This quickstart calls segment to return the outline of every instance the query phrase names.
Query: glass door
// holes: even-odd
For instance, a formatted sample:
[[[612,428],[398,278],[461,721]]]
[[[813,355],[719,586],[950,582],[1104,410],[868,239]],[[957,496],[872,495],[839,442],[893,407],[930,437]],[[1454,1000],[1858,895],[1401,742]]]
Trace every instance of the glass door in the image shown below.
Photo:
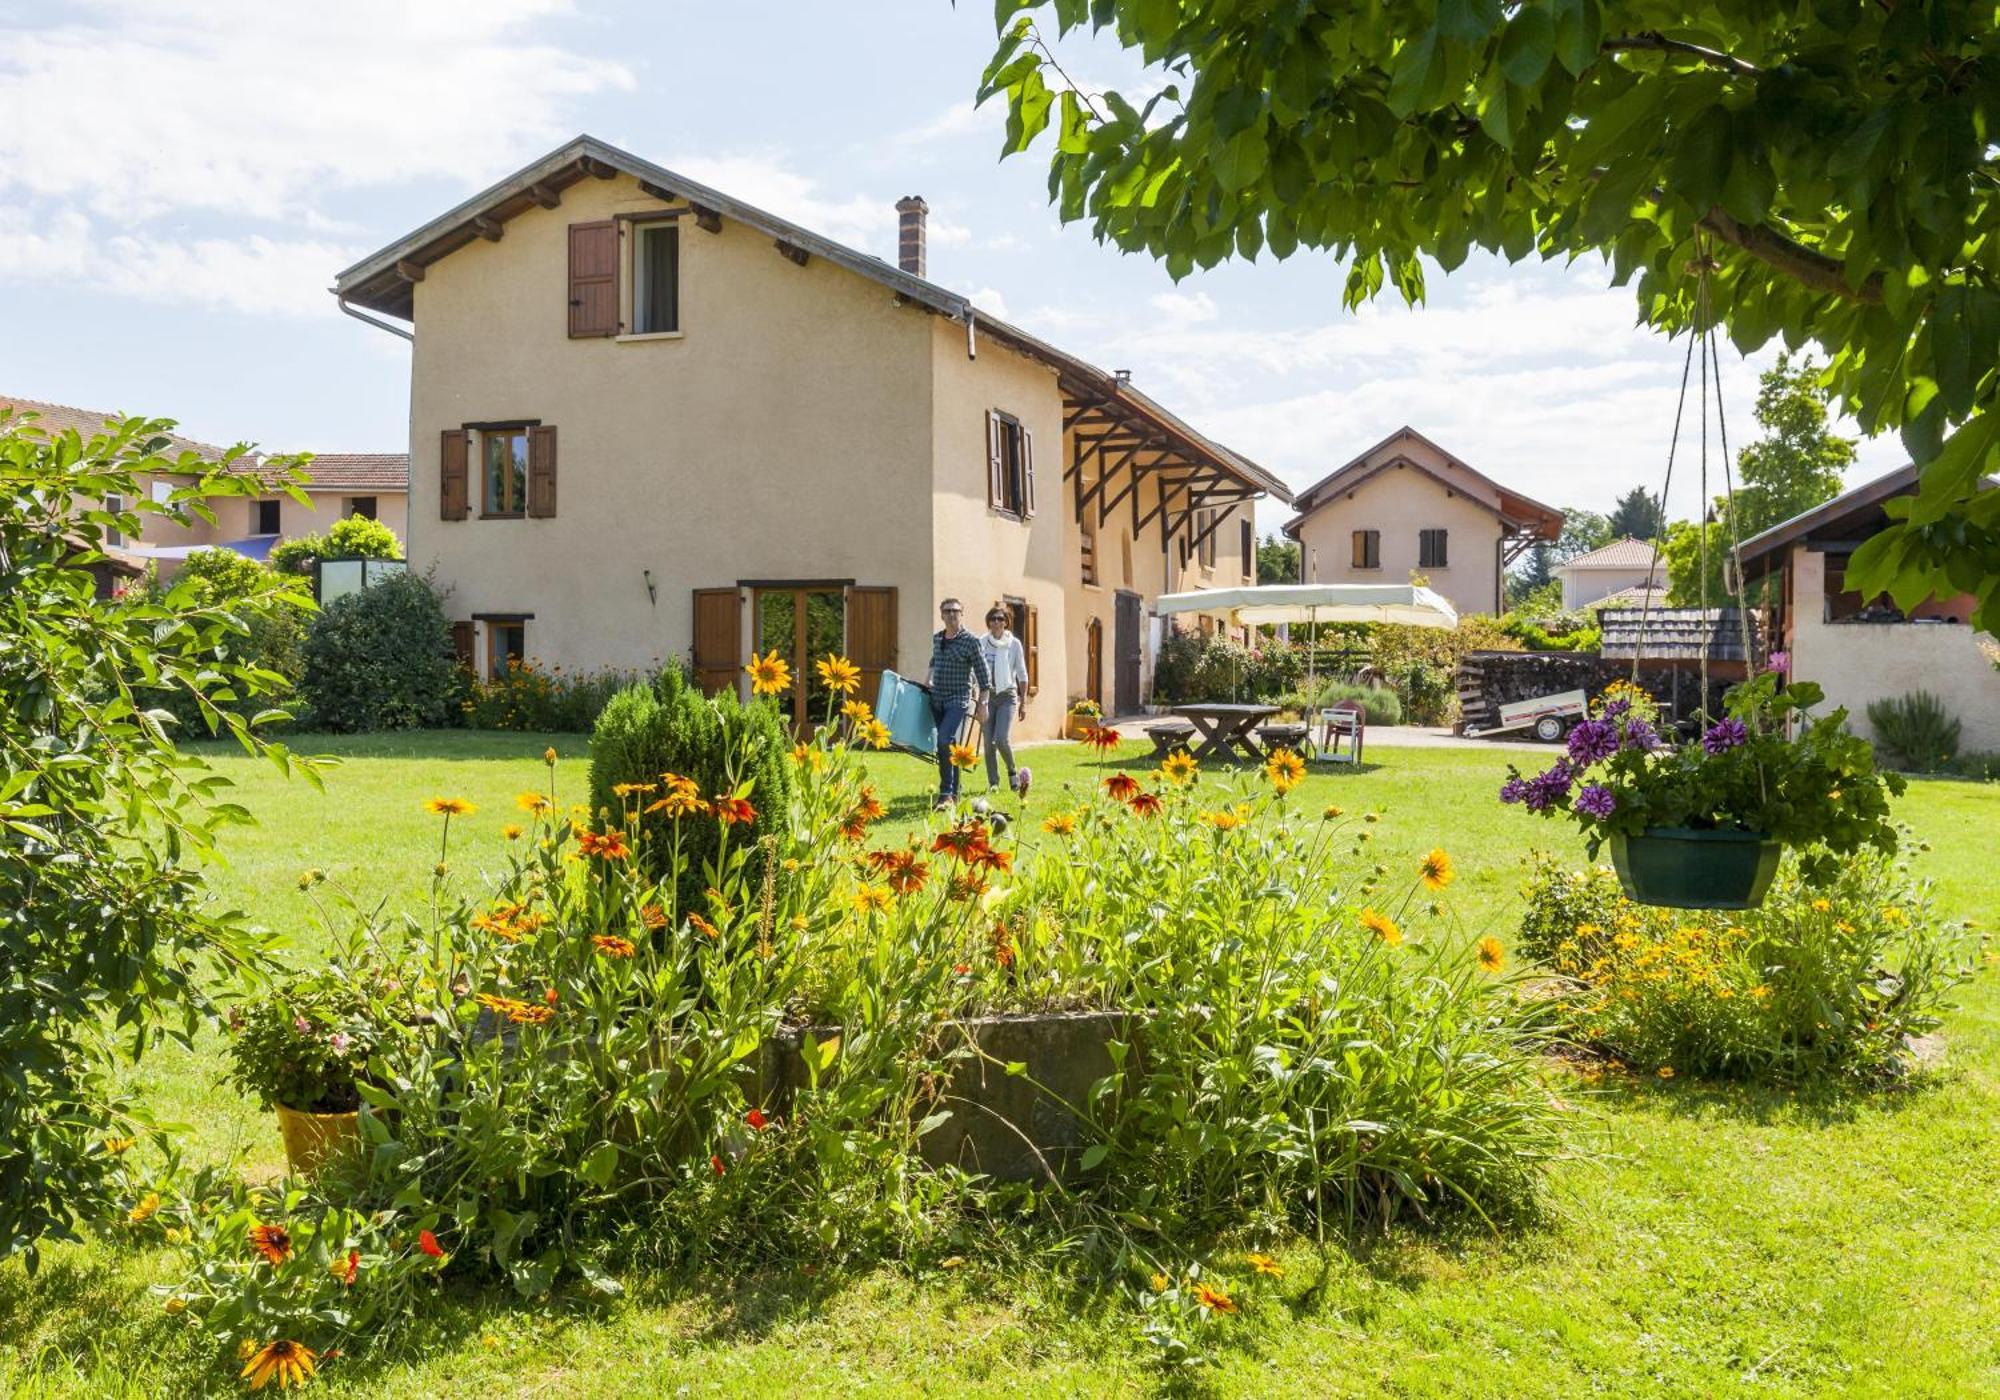
[[[793,683],[789,699],[777,697],[800,732],[809,732],[826,717],[829,694],[818,676],[815,663],[830,653],[844,654],[845,600],[841,587],[803,585],[796,587],[760,587],[754,592],[754,646],[760,656],[774,651],[789,664]]]

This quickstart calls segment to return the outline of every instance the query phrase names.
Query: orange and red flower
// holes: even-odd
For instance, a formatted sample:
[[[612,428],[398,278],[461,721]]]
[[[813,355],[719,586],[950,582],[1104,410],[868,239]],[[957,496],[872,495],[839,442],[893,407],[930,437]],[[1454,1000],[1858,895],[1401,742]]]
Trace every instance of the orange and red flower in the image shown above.
[[[1128,802],[1141,791],[1140,784],[1131,774],[1121,772],[1109,775],[1103,780],[1106,793],[1117,801]]]
[[[331,1272],[333,1277],[344,1286],[353,1286],[358,1276],[360,1254],[358,1249],[350,1249],[344,1260],[336,1256],[331,1265]]]
[[[621,830],[611,830],[600,834],[586,830],[577,833],[578,853],[585,857],[597,857],[608,860],[624,860],[630,857],[631,851]]]
[[[911,895],[922,889],[928,877],[929,867],[914,848],[900,850],[880,850],[867,853],[865,859],[870,868],[885,881],[897,895]]]
[[[961,860],[969,861],[989,848],[989,830],[985,823],[975,818],[960,822],[938,834],[934,840],[931,849],[933,854],[949,854]]]
[[[751,803],[745,798],[716,796],[711,803],[712,811],[725,826],[741,823],[747,824],[756,821],[756,812]]]
[[[761,1132],[772,1125],[772,1120],[757,1107],[752,1107],[745,1116],[745,1123],[755,1131]]]
[[[423,1253],[434,1258],[445,1258],[445,1253],[435,1235],[430,1229],[424,1229],[419,1232],[418,1245]]]
[[[1142,791],[1133,795],[1127,803],[1133,813],[1142,817],[1153,817],[1159,815],[1163,807],[1162,800],[1157,793]]]
[[[259,1224],[253,1225],[249,1232],[250,1245],[273,1266],[281,1265],[290,1257],[292,1245],[289,1233],[281,1225]]]
[[[1116,729],[1101,725],[1096,725],[1086,730],[1080,738],[1081,743],[1102,753],[1117,749],[1123,738]]]
[[[599,952],[607,956],[625,958],[634,956],[637,950],[633,942],[621,936],[609,934],[598,934],[592,936],[592,943]]]

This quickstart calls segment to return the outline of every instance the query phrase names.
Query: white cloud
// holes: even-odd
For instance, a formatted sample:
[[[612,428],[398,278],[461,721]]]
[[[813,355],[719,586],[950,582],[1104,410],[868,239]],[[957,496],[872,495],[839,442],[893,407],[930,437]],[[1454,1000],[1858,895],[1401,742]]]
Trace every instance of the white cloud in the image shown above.
[[[1150,304],[1169,325],[1191,325],[1214,321],[1219,314],[1216,304],[1210,296],[1201,291],[1188,292],[1172,291],[1157,294],[1150,298]]]
[[[794,171],[783,156],[768,152],[712,156],[689,152],[663,162],[671,169],[823,235],[863,251],[893,254],[898,222],[893,199],[867,194],[830,194],[822,190],[818,177]]]
[[[997,138],[1005,128],[1006,110],[1004,102],[997,98],[978,108],[970,99],[955,102],[925,121],[893,135],[887,144],[900,148],[917,148],[953,141],[975,134],[989,134]]]
[[[55,26],[14,32],[0,54],[0,189],[77,204],[125,220],[199,208],[262,219],[307,218],[326,190],[505,169],[563,136],[571,98],[635,82],[623,64],[579,55],[528,37],[529,26],[566,7],[557,0],[349,0],[337,6],[271,5],[260,0],[88,0]]]
[[[990,287],[981,287],[967,294],[969,299],[978,309],[1003,320],[1012,320],[1011,316],[1002,293],[998,289]]]

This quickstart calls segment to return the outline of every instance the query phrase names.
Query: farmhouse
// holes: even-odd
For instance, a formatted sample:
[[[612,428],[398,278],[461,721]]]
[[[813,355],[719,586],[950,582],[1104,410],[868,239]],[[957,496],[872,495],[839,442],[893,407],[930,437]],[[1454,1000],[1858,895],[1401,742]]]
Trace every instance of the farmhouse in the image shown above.
[[[1054,734],[1066,700],[1089,695],[1116,713],[1138,709],[1159,626],[1148,605],[1160,592],[1245,583],[1254,573],[1253,501],[1290,496],[1278,478],[1197,431],[1128,382],[992,317],[925,277],[926,204],[900,201],[900,253],[894,264],[847,247],[587,136],[575,139],[338,275],[335,291],[349,311],[413,323],[411,563],[447,589],[464,658],[486,672],[519,657],[568,668],[633,667],[684,656],[711,690],[740,685],[746,657],[774,651],[791,662],[797,721],[824,713],[812,660],[837,649],[861,664],[868,699],[883,667],[923,674],[938,600],[955,594],[975,620],[995,601],[1008,605],[1028,653],[1032,701],[1022,733]]]

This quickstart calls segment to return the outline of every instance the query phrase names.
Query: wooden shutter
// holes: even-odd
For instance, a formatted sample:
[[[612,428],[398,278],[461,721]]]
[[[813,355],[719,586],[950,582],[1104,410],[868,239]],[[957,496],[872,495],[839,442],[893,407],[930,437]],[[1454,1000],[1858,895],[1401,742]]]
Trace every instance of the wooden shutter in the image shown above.
[[[1035,488],[1031,433],[1023,426],[1019,429],[1022,485],[1022,509],[1024,518],[1032,518],[1035,512]]]
[[[553,426],[538,426],[529,429],[529,458],[527,516],[547,519],[556,515],[557,489],[557,429]]]
[[[741,595],[736,587],[693,590],[693,662],[696,681],[707,695],[735,689],[741,665]]]
[[[1004,446],[1004,424],[998,412],[990,409],[986,414],[989,457],[988,488],[988,508],[1001,509],[1006,508]]]
[[[1024,645],[1027,667],[1027,694],[1032,697],[1039,692],[1039,664],[1038,609],[1030,604],[1026,609]]]
[[[1246,578],[1254,581],[1257,574],[1257,563],[1254,530],[1251,520],[1245,520],[1240,523],[1240,539],[1242,555],[1242,572]]]
[[[462,429],[445,429],[440,434],[440,519],[448,521],[463,520],[469,515],[468,464],[470,433]]]
[[[454,656],[461,667],[469,671],[475,666],[475,646],[474,623],[468,620],[451,622],[451,639]]]
[[[895,669],[897,658],[897,591],[894,587],[852,586],[846,590],[846,647],[848,656],[862,671],[862,688],[858,698],[873,706],[879,693],[881,674],[885,669]]]
[[[619,325],[618,249],[619,233],[615,220],[570,224],[568,231],[568,334],[570,338],[610,337],[618,333]]]

